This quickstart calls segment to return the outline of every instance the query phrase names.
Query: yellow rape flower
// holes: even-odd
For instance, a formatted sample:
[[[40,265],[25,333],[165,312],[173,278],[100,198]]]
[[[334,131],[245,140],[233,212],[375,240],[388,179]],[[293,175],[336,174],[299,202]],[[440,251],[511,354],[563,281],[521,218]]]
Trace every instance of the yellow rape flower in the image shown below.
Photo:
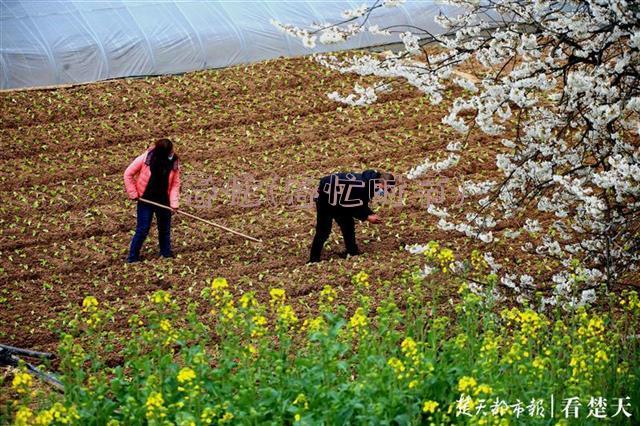
[[[240,304],[240,306],[244,309],[246,309],[250,307],[256,307],[258,304],[253,293],[254,292],[247,292],[242,295],[239,300]]]
[[[367,333],[365,328],[367,325],[367,318],[362,307],[356,309],[354,315],[350,319],[349,324],[355,334],[357,332]]]
[[[252,321],[253,325],[251,333],[251,337],[259,337],[263,336],[266,332],[267,318],[261,315],[257,315],[252,317]]]
[[[398,379],[402,379],[403,375],[401,374],[405,371],[405,367],[401,360],[397,359],[399,358],[392,357],[387,361],[387,363],[394,371],[398,376]]]
[[[211,295],[213,298],[214,303],[216,307],[220,306],[222,302],[226,301],[233,298],[230,292],[227,290],[229,287],[227,280],[224,278],[220,278],[218,277],[213,280],[211,284]],[[213,310],[211,314],[214,314]]]
[[[220,418],[220,423],[227,423],[231,422],[232,419],[233,421],[234,415],[230,412],[225,412],[221,419]]]
[[[362,271],[352,277],[352,283],[357,287],[366,287],[370,286],[368,281],[369,277],[367,273],[363,271]]]
[[[183,367],[179,372],[177,376],[177,378],[178,382],[183,384],[191,381],[195,379],[196,378],[196,374],[194,370],[188,367]]]
[[[453,262],[455,261],[455,257],[452,250],[448,248],[444,248],[439,252],[437,257],[441,268],[445,274],[449,268],[450,270],[453,266]]]
[[[432,240],[428,242],[425,249],[424,254],[426,258],[430,259],[430,260],[434,258],[438,251],[440,247],[438,242]]]
[[[321,331],[325,329],[326,328],[326,324],[323,317],[319,316],[310,320],[306,319],[305,320],[303,324],[303,329],[307,329],[309,333],[312,333]]]
[[[152,392],[148,397],[145,405],[149,408],[157,407],[161,407],[164,403],[164,400],[162,394],[158,392]]]
[[[48,425],[52,423],[54,419],[54,416],[51,410],[44,410],[36,415],[36,416],[33,423],[37,425]]]
[[[503,309],[500,313],[500,314],[502,318],[510,321],[518,321],[519,319],[519,311],[516,307],[511,309]]]
[[[165,332],[164,339],[165,337],[164,345],[169,345],[173,343],[178,337],[178,331],[174,330],[170,321],[166,319],[160,320],[159,326],[162,331]]]
[[[609,360],[607,353],[603,350],[601,349],[597,351],[595,355],[596,358],[595,359],[596,362],[608,362]]]
[[[98,308],[98,302],[96,298],[92,296],[88,296],[84,298],[82,305],[83,306],[82,311],[86,313],[90,314],[88,318],[83,321],[90,326],[96,326],[100,322],[100,318],[98,312],[97,314]]]
[[[518,321],[520,322],[521,326],[521,330],[527,335],[533,336],[538,332],[543,325],[547,324],[546,320],[542,317],[536,312],[530,309],[528,309],[523,312],[519,313]]]
[[[461,333],[457,334],[454,340],[455,345],[459,348],[461,349],[465,348],[468,338],[466,334],[464,333]]]
[[[434,413],[439,405],[439,403],[435,401],[429,400],[423,403],[422,411],[425,413]]]
[[[320,299],[321,303],[332,303],[335,299],[337,295],[336,291],[329,285],[325,285],[320,293]]]
[[[134,314],[128,320],[129,325],[132,326],[136,326],[134,325],[140,326],[144,325],[144,323],[140,318],[138,315]]]
[[[595,316],[594,317],[590,319],[588,325],[588,329],[593,335],[601,333],[604,331],[604,323],[602,319],[602,318]]]
[[[253,323],[258,326],[265,326],[267,323],[267,318],[261,315],[257,315],[252,318]]]
[[[297,323],[298,319],[293,309],[290,305],[283,305],[279,310],[278,317],[280,321],[287,325],[291,325]]]
[[[68,408],[57,401],[52,407],[37,414],[33,422],[35,425],[42,426],[48,425],[53,422],[57,424],[71,424],[80,418],[75,407]]]
[[[148,397],[145,404],[146,408],[146,418],[152,419],[158,417],[164,417],[166,416],[164,404],[164,399],[161,393],[157,392],[152,392]]]
[[[235,316],[237,312],[237,309],[235,308],[233,299],[229,299],[225,304],[221,310],[222,318],[223,321],[228,321],[232,320]]]
[[[98,300],[93,296],[88,296],[86,297],[85,297],[82,303],[83,308],[88,309],[94,308],[98,306]]]
[[[256,356],[258,353],[258,351],[254,344],[249,344],[245,346],[247,350],[251,355]]]
[[[161,330],[165,331],[166,332],[171,330],[172,328],[172,326],[169,320],[165,319],[162,319],[159,325]]]
[[[465,376],[459,379],[458,387],[459,392],[465,392],[474,388],[477,386],[477,381],[472,377]]]
[[[89,318],[85,320],[85,323],[89,326],[97,326],[100,322],[100,317],[96,314],[92,314]]]
[[[151,301],[157,305],[162,305],[171,302],[171,294],[169,294],[169,292],[163,290],[159,290],[157,291],[151,295]]]
[[[80,419],[80,417],[78,413],[75,405],[73,405],[67,409],[67,420],[68,418],[70,424],[72,424],[76,421]]]
[[[401,347],[402,351],[406,356],[411,357],[415,356],[417,353],[417,343],[410,337],[406,337],[401,344]]]
[[[152,302],[159,305],[166,304],[170,303],[171,299],[170,293],[167,292],[163,290],[159,290],[155,292],[154,292],[152,296],[151,297]]]
[[[270,290],[270,303],[273,304],[283,304],[286,298],[286,294],[284,289],[274,288]]]
[[[218,292],[226,289],[229,287],[228,284],[227,280],[224,278],[218,277],[213,280],[212,283],[211,287],[214,292]]]
[[[501,341],[500,337],[496,337],[493,331],[490,330],[485,334],[480,351],[483,353],[498,351],[497,350]]]
[[[632,290],[627,293],[628,295],[628,301],[625,301],[623,298],[620,302],[622,306],[627,305],[626,310],[627,308],[628,312],[635,313],[639,313],[636,311],[640,311],[640,300],[638,296],[638,293],[634,290]]]
[[[520,316],[521,321],[535,323],[540,321],[540,317],[535,311],[528,309],[527,310],[521,313]]]
[[[29,422],[33,416],[33,412],[28,407],[22,406],[24,407],[20,407],[16,413],[14,421],[14,425],[17,426],[26,426],[30,423]]]
[[[572,367],[574,367],[578,365],[578,360],[577,358],[572,356],[570,360],[570,364],[568,364]]]
[[[486,268],[487,268],[488,265],[486,261],[479,251],[476,249],[474,249],[471,254],[471,263],[473,268],[477,271],[481,271]]]
[[[204,409],[200,417],[200,418],[204,424],[212,424],[214,420],[214,419],[217,415],[217,412],[215,408],[209,406]]]
[[[32,376],[28,373],[24,372],[17,372],[14,376],[12,383],[12,387],[17,393],[22,394],[27,393],[30,387],[32,386],[33,380]]]
[[[541,369],[541,370],[545,368],[544,361],[545,360],[539,357],[537,357],[533,360],[532,364],[534,368]]]
[[[308,409],[309,407],[308,401],[306,397],[303,393],[300,393],[295,399],[293,402],[294,405],[303,405],[304,409]]]
[[[480,394],[490,395],[493,391],[491,387],[485,384],[481,384],[475,389],[474,394],[476,396]]]

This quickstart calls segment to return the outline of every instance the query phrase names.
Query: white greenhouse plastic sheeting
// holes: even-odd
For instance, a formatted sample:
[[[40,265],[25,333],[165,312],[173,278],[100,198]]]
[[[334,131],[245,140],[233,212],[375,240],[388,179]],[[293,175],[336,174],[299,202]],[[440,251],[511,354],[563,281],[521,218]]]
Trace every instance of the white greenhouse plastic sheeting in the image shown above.
[[[310,53],[364,47],[399,41],[397,37],[373,35],[366,32],[345,43],[306,49],[300,41],[281,32],[271,24],[270,20],[307,27],[311,23],[334,22],[341,19],[342,11],[375,1],[171,1],[103,1],[89,0],[41,1],[0,0],[0,87],[4,89],[88,82],[128,76],[157,75],[228,66],[284,56],[306,55]],[[452,8],[427,1],[409,0],[403,6],[377,9],[371,16],[366,25],[414,25],[437,33],[442,30],[432,19],[442,10],[444,14]]]

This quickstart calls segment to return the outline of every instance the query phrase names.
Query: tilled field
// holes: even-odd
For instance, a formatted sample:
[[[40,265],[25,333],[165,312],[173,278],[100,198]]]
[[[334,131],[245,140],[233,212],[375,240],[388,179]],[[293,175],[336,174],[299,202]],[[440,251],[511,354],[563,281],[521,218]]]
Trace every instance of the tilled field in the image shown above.
[[[237,293],[254,289],[263,300],[272,286],[284,286],[299,309],[312,308],[312,295],[328,283],[341,288],[348,304],[351,274],[366,269],[373,282],[391,278],[421,261],[404,250],[404,245],[437,239],[459,252],[468,251],[468,239],[436,230],[434,217],[427,213],[419,181],[407,185],[402,206],[379,206],[384,225],[357,224],[357,238],[364,255],[344,260],[337,255],[344,247],[336,225],[320,264],[306,265],[315,222],[315,211],[288,201],[289,182],[315,181],[332,172],[379,168],[401,175],[427,156],[444,158],[446,145],[455,138],[449,129],[440,124],[449,102],[434,107],[416,90],[402,84],[371,107],[349,108],[328,100],[326,93],[336,90],[346,93],[362,77],[338,75],[305,58],[261,62],[252,66],[199,72],[180,76],[115,81],[63,89],[0,93],[2,114],[0,158],[5,171],[0,178],[0,342],[37,349],[55,349],[57,319],[90,294],[127,312],[134,311],[138,303],[158,288],[170,289],[179,301],[197,297],[209,277],[225,276]],[[131,266],[124,263],[135,224],[135,206],[125,195],[122,174],[127,165],[158,137],[172,137],[182,164],[182,208],[264,240],[259,245],[176,214],[173,219],[172,238],[176,259],[158,260],[155,223],[142,251],[145,261]],[[456,202],[458,181],[492,173],[496,143],[478,134],[471,137],[459,166],[441,175],[448,178],[445,202],[449,207]],[[211,205],[193,202],[212,187],[220,188],[245,174],[252,174],[251,199],[244,207],[228,192],[213,199]],[[498,252],[509,247],[493,247]]]

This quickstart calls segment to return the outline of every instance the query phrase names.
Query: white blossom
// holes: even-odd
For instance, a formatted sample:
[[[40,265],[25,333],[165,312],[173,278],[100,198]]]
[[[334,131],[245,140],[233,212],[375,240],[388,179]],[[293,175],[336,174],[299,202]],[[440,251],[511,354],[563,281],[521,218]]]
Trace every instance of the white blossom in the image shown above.
[[[367,4],[363,4],[353,9],[343,11],[342,13],[342,17],[346,19],[358,18],[359,17],[363,16],[369,9],[369,8]]]
[[[406,0],[383,0],[383,5],[386,7],[397,7],[405,3]]]
[[[517,292],[521,291],[515,281],[515,276],[512,274],[507,274],[501,278],[501,283],[505,286],[510,288]]]
[[[540,232],[542,229],[538,220],[534,219],[527,218],[525,221],[524,228],[527,232],[534,233]]]
[[[501,269],[502,265],[495,260],[492,253],[490,252],[485,252],[483,255],[484,260],[486,261],[488,265],[494,273]]]
[[[316,36],[312,36],[306,35],[302,38],[303,44],[306,48],[313,48],[316,46],[315,42],[317,37]]]
[[[460,155],[454,153],[450,153],[445,159],[435,162],[428,161],[430,160],[425,160],[421,165],[417,166],[407,173],[407,179],[415,179],[425,174],[430,171],[440,172],[456,165],[460,159]]]
[[[640,205],[640,98],[639,94],[640,33],[637,5],[624,0],[570,0],[566,2],[496,0],[492,2],[449,0],[461,13],[438,15],[435,20],[447,34],[424,34],[411,27],[393,26],[405,50],[388,54],[359,54],[340,59],[330,54],[314,57],[320,64],[339,72],[378,77],[382,80],[401,80],[421,91],[432,104],[440,103],[453,85],[463,88],[441,121],[466,137],[472,130],[485,133],[503,145],[495,155],[495,165],[502,178],[460,183],[460,192],[476,204],[462,214],[429,207],[428,212],[438,217],[437,227],[489,243],[500,237],[518,238],[522,231],[495,224],[518,218],[530,208],[539,210],[535,216],[528,215],[523,229],[534,234],[521,243],[523,250],[560,260],[563,265],[552,272],[553,293],[544,297],[539,307],[560,306],[568,309],[593,301],[594,292],[581,293],[587,285],[591,290],[602,281],[613,282],[623,273],[639,269],[640,252],[637,248],[638,213]],[[389,35],[389,25],[358,25],[351,21],[333,26],[324,24],[308,29],[273,22],[279,29],[312,47],[317,39],[320,43],[345,41],[367,29],[370,33]],[[449,142],[445,158],[418,158],[406,174],[409,179],[455,167],[468,153],[460,142]],[[356,86],[350,95],[330,94],[332,99],[352,105],[366,105],[378,100],[378,89]],[[520,301],[534,296],[529,290],[529,278],[505,278],[505,287],[517,291]],[[464,78],[459,66],[472,66],[479,80]],[[347,15],[363,21],[366,13],[361,5]],[[430,42],[440,46],[440,50],[422,52],[420,44]],[[571,260],[580,260],[580,271],[568,271]],[[384,0],[379,6],[395,7],[403,1]]]
[[[415,245],[406,245],[405,248],[409,253],[414,254],[420,254],[424,252],[427,248],[427,245],[413,244]]]
[[[446,150],[451,151],[460,151],[462,147],[462,143],[460,142],[451,142],[447,145]]]
[[[378,35],[382,35],[387,36],[392,34],[389,30],[381,29],[379,25],[372,25],[368,27],[368,29],[371,34]]]
[[[581,296],[577,306],[582,306],[594,303],[595,302],[597,298],[596,293],[594,289],[588,289],[590,290],[585,290],[581,292]]]
[[[334,92],[328,94],[328,98],[351,106],[362,106],[374,103],[378,98],[377,94],[387,92],[390,86],[384,85],[363,87],[357,84],[354,87],[354,92],[345,97],[334,91]]]
[[[436,268],[426,265],[421,269],[420,274],[420,276],[423,278],[431,274],[436,271]]]
[[[455,83],[459,86],[465,90],[467,90],[470,92],[474,93],[478,91],[478,89],[475,84],[475,83],[470,80],[466,78],[463,78],[459,77],[454,79],[454,83]]]
[[[408,52],[412,52],[412,53],[420,51],[419,41],[419,37],[415,35],[410,32],[402,32],[399,37],[404,44],[405,48]]]

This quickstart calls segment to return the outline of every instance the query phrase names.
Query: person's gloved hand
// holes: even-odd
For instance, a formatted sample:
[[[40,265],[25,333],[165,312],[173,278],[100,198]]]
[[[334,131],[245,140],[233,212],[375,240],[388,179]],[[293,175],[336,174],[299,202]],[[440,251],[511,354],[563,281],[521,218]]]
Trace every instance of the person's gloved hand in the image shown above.
[[[383,222],[377,214],[372,214],[367,217],[367,221],[370,223],[375,224],[379,224]]]

